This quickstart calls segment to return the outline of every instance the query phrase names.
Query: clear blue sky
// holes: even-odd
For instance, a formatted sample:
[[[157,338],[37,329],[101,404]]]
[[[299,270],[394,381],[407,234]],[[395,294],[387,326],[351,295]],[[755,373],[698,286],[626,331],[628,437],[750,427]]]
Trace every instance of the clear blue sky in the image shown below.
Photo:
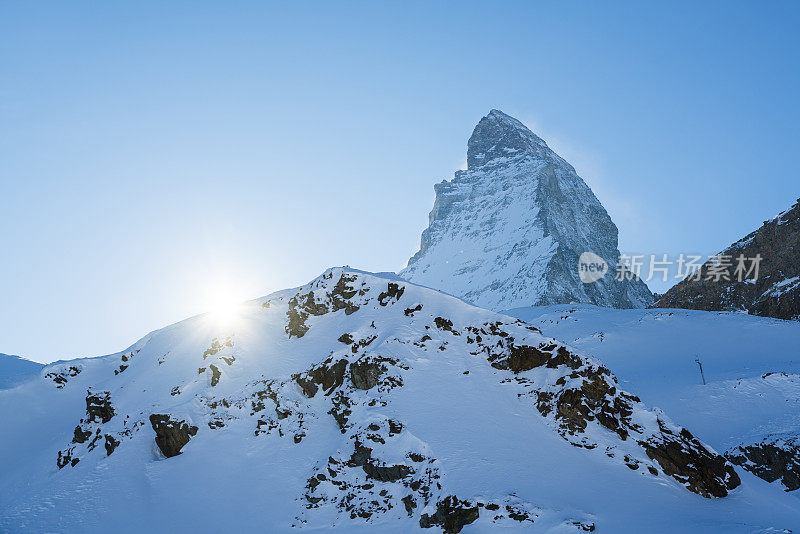
[[[0,0],[0,245],[0,350],[43,361],[116,352],[154,329],[203,311],[220,286],[239,300],[307,282],[328,266],[346,264],[369,270],[398,270],[415,251],[434,198],[432,186],[464,164],[467,138],[480,117],[496,107],[524,121],[576,166],[619,226],[622,251],[646,253],[716,252],[788,206],[800,195],[797,167],[800,115],[800,3],[794,2],[573,2],[395,3],[133,2],[29,2]]]

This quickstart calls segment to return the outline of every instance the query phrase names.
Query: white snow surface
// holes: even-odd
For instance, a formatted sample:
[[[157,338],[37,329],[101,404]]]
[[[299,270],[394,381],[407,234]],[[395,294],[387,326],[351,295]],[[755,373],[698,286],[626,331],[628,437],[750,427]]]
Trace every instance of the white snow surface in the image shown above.
[[[0,389],[7,389],[15,387],[38,376],[44,365],[19,356],[3,354],[0,353]]]
[[[552,390],[558,369],[536,369],[517,375],[492,367],[484,356],[471,354],[465,329],[497,323],[521,345],[552,342],[512,318],[472,306],[452,297],[401,280],[336,267],[300,289],[282,291],[241,305],[236,320],[223,326],[210,315],[198,316],[153,332],[119,354],[50,364],[39,379],[0,393],[0,532],[210,532],[231,531],[399,532],[420,531],[419,514],[433,510],[420,506],[409,517],[399,499],[410,491],[398,482],[383,482],[353,498],[375,500],[382,489],[393,509],[355,520],[334,506],[337,492],[328,480],[318,485],[319,506],[311,508],[305,496],[309,478],[331,466],[328,459],[345,461],[354,449],[351,431],[342,433],[330,413],[332,398],[320,393],[309,399],[290,377],[327,359],[389,357],[397,362],[387,374],[403,384],[351,391],[353,430],[376,426],[385,444],[370,443],[385,464],[403,464],[438,476],[430,493],[501,504],[497,517],[485,511],[461,532],[580,532],[574,523],[594,524],[597,532],[783,532],[800,527],[800,500],[738,468],[743,483],[725,498],[703,499],[660,471],[656,477],[645,469],[631,470],[621,460],[626,454],[647,465],[651,462],[634,443],[592,423],[583,438],[600,445],[592,450],[577,447],[555,431],[553,419],[538,412],[529,390]],[[614,310],[555,306],[514,312],[586,354],[596,355],[622,376],[621,387],[641,396],[645,404],[661,406],[676,421],[719,450],[748,432],[761,409],[765,431],[792,427],[789,404],[797,400],[794,380],[758,383],[760,373],[775,370],[797,373],[798,326],[779,321],[726,314],[655,310]],[[305,319],[308,330],[301,338],[287,336],[287,314],[292,296],[312,291],[331,308],[331,284],[345,275],[359,291],[357,312],[341,309]],[[85,416],[87,391],[108,392],[116,414],[106,423],[89,425],[91,429],[118,437],[120,445],[108,456],[102,445],[89,452],[86,444],[72,444],[73,431]],[[200,429],[178,456],[165,459],[155,444],[148,414],[168,414]],[[634,419],[651,433],[657,418],[672,428],[668,417],[637,403]],[[267,409],[256,413],[251,399],[267,382],[278,392],[278,407],[266,398]],[[739,381],[764,393],[763,406],[748,406],[735,383]],[[79,463],[59,469],[55,466],[58,452],[72,447]],[[363,472],[349,468],[338,476],[352,486],[365,483]],[[707,387],[697,386],[696,352],[711,381]],[[337,340],[344,332],[370,343],[358,349]],[[527,512],[534,522],[510,520],[504,506]],[[403,290],[401,296],[380,299],[393,279]],[[448,318],[459,335],[435,326],[435,317]],[[385,433],[388,420],[402,421],[401,432]],[[420,466],[408,459],[410,451],[428,458]],[[212,385],[211,363],[221,370],[218,384]],[[204,357],[216,338],[222,350]],[[260,433],[259,420],[267,420],[272,430]],[[208,424],[220,420],[225,426],[211,430]],[[586,357],[587,366],[601,362]],[[276,418],[279,409],[290,415]]]

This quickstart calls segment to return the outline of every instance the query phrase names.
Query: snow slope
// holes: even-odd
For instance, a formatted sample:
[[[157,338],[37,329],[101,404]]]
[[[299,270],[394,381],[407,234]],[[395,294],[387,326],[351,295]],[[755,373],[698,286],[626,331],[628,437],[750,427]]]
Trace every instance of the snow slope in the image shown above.
[[[305,286],[243,304],[232,322],[204,314],[147,335],[125,351],[104,357],[60,362],[46,367],[40,379],[0,393],[0,531],[69,531],[98,532],[262,530],[269,531],[407,532],[430,526],[429,532],[523,532],[676,532],[779,532],[798,527],[800,500],[730,464],[658,410],[652,410],[629,393],[602,364],[514,319],[465,304],[461,300],[391,277],[335,267]]]
[[[0,353],[0,389],[9,389],[34,378],[39,374],[44,365],[18,356],[4,354]]]
[[[639,277],[620,281],[614,279],[618,258],[618,229],[591,190],[570,165],[547,146],[545,142],[517,120],[497,110],[493,110],[476,125],[468,143],[467,170],[457,171],[453,179],[435,185],[436,200],[429,217],[429,225],[422,235],[420,249],[399,274],[412,282],[441,290],[479,306],[495,310],[532,305],[581,302],[620,308],[644,307],[652,303],[652,294]],[[592,284],[584,284],[579,277],[578,258],[585,252],[594,253],[607,263],[606,275]]]
[[[689,428],[704,441],[721,451],[727,451],[737,446],[800,436],[800,326],[797,322],[750,316],[743,313],[697,311],[678,309],[615,310],[587,305],[559,305],[516,309],[506,312],[538,327],[546,334],[562,340],[584,353],[602,360],[616,373],[624,387],[636,392],[647,404],[662,408],[677,422]],[[703,386],[697,359],[701,361],[707,384]]]

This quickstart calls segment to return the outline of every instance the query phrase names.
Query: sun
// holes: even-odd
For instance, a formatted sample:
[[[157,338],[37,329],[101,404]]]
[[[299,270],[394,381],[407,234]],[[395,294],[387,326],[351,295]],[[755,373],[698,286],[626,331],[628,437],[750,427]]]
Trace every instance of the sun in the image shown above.
[[[235,322],[237,315],[238,305],[236,302],[224,300],[220,300],[212,305],[209,314],[213,321],[221,326],[227,326]]]
[[[235,325],[239,319],[242,307],[241,299],[237,296],[237,292],[232,289],[228,284],[221,283],[207,288],[204,308],[208,315],[208,318],[217,326],[221,328],[229,328]]]

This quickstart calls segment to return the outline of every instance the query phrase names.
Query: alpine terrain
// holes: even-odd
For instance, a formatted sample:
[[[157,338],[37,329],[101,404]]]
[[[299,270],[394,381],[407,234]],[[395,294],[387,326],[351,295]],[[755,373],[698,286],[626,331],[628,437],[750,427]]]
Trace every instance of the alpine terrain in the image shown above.
[[[245,303],[230,317],[201,315],[149,334],[122,352],[108,356],[58,362],[43,369],[39,378],[0,393],[0,531],[122,531],[167,530],[288,532],[308,529],[345,532],[487,532],[503,526],[506,532],[672,532],[690,527],[697,532],[787,532],[798,525],[800,500],[728,461],[692,428],[686,428],[621,384],[605,364],[515,318],[474,307],[453,297],[389,276],[335,267],[304,286]]]
[[[624,387],[636,391],[645,404],[660,406],[680,424],[689,427],[701,438],[745,470],[789,492],[800,489],[800,362],[797,349],[800,345],[800,323],[729,312],[713,312],[673,309],[615,310],[583,304],[520,308],[506,312],[541,329],[543,333],[563,340],[585,353],[593,355],[613,369]]]
[[[429,217],[429,225],[422,235],[420,249],[399,274],[407,280],[450,293],[478,306],[498,310],[524,306],[579,302],[618,308],[641,308],[652,304],[653,297],[646,285],[630,273],[621,281],[615,280],[618,258],[618,229],[591,190],[571,166],[519,121],[497,110],[493,110],[476,125],[468,142],[467,170],[456,171],[454,179],[435,184],[436,200]],[[582,283],[577,260],[586,252],[599,256],[608,265],[604,276],[594,283]]]
[[[718,255],[717,261],[706,262],[699,271],[689,276],[666,292],[656,303],[657,307],[709,310],[743,311],[751,314],[786,319],[800,319],[800,198],[792,207],[766,222],[761,227],[730,246]],[[744,271],[737,272],[739,256],[748,259],[761,257],[756,277],[755,271],[747,273],[754,266],[752,261],[744,261]]]
[[[39,375],[43,365],[21,357],[20,356],[8,355],[0,353],[0,389],[12,388]]]

